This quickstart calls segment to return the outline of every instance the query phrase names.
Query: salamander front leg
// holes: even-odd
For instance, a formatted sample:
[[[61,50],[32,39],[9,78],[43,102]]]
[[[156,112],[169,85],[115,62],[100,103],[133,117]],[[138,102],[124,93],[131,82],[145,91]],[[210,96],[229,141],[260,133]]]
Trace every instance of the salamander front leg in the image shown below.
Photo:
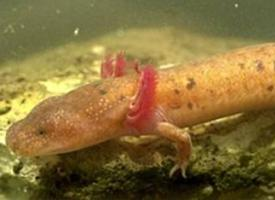
[[[161,122],[157,124],[157,130],[160,135],[169,139],[176,142],[177,146],[178,153],[177,162],[175,166],[170,170],[169,176],[172,177],[175,172],[180,169],[183,177],[186,177],[186,168],[189,162],[190,157],[192,152],[192,145],[191,138],[188,132],[185,131],[177,127],[170,123],[166,122]]]

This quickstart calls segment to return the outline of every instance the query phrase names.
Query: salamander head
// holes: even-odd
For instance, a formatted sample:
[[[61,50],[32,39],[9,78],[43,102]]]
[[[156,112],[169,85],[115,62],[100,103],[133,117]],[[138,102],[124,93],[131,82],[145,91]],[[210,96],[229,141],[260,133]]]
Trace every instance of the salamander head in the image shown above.
[[[34,108],[26,118],[13,124],[7,131],[6,142],[9,148],[17,154],[25,156],[40,156],[61,153],[72,151],[79,148],[81,145],[83,133],[85,130],[85,118],[81,117],[76,111],[74,107],[62,101],[62,97],[52,97],[45,100]]]
[[[128,109],[130,98],[126,97],[122,98],[120,95],[116,95],[117,91],[113,88],[112,92],[108,91],[109,96],[103,96],[101,90],[92,85],[86,85],[71,92],[63,96],[49,98],[43,101],[39,104],[22,120],[15,123],[8,129],[6,137],[6,143],[9,148],[17,154],[25,156],[40,156],[64,153],[73,151],[87,147],[121,135],[125,133],[123,122]],[[121,87],[125,87],[124,85],[121,84]],[[110,88],[110,85],[105,86]]]

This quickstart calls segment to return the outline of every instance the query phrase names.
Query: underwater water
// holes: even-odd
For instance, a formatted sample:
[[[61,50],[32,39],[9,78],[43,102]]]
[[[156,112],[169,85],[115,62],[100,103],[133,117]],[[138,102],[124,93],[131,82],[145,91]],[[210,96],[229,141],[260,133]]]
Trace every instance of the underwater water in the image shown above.
[[[25,117],[28,112],[40,101],[49,96],[62,94],[86,83],[98,80],[101,60],[107,54],[124,50],[129,58],[137,58],[143,63],[152,63],[158,67],[173,64],[186,63],[245,46],[275,41],[275,2],[271,0],[262,1],[256,0],[207,0],[183,0],[154,0],[150,1],[142,0],[135,1],[117,0],[84,0],[80,1],[58,0],[37,1],[33,0],[0,1],[0,161],[0,199],[108,199],[109,195],[117,199],[267,199],[274,200],[275,188],[275,163],[275,115],[274,111],[251,113],[240,115],[220,121],[194,127],[194,132],[204,133],[208,136],[194,140],[194,154],[187,172],[187,180],[179,177],[169,178],[168,173],[173,164],[169,157],[174,156],[174,149],[170,142],[162,139],[154,140],[147,145],[139,146],[139,138],[128,138],[109,141],[87,149],[58,156],[35,159],[21,158],[10,152],[5,145],[6,129],[14,122]]]

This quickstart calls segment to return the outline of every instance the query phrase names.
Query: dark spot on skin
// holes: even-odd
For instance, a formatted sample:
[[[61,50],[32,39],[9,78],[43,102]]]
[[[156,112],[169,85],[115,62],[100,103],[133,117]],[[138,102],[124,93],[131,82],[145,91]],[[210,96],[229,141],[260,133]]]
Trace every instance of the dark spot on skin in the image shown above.
[[[191,111],[193,108],[193,104],[190,102],[189,103],[188,101],[187,106]]]
[[[238,63],[238,66],[241,68],[239,69],[244,69],[245,66],[244,63]]]
[[[37,131],[37,135],[43,136],[41,135],[46,135],[47,132],[42,128],[39,128]]]
[[[260,72],[264,70],[264,65],[262,61],[261,60],[257,60],[255,61],[256,69],[259,73]]]
[[[275,86],[271,85],[267,87],[268,92],[269,91],[273,91],[274,87]]]
[[[124,100],[126,97],[122,95],[119,97],[120,102],[121,101]]]
[[[212,96],[214,94],[214,90],[210,89],[207,89],[207,90]]]
[[[194,88],[196,84],[195,80],[192,78],[188,78],[188,82],[186,86],[187,89],[190,90]]]
[[[100,89],[99,88],[99,93],[102,95],[104,95],[108,92],[106,90]]]
[[[181,92],[177,89],[174,89],[174,93],[177,95],[181,94],[179,93]]]
[[[273,61],[273,69],[275,72],[275,61]]]

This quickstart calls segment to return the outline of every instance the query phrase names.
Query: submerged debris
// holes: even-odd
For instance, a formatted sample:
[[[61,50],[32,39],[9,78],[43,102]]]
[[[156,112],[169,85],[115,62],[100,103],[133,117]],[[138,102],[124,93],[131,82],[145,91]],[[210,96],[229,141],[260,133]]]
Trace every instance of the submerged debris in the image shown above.
[[[1,101],[0,104],[0,115],[3,115],[7,113],[11,110],[11,106],[9,105],[1,105]]]

